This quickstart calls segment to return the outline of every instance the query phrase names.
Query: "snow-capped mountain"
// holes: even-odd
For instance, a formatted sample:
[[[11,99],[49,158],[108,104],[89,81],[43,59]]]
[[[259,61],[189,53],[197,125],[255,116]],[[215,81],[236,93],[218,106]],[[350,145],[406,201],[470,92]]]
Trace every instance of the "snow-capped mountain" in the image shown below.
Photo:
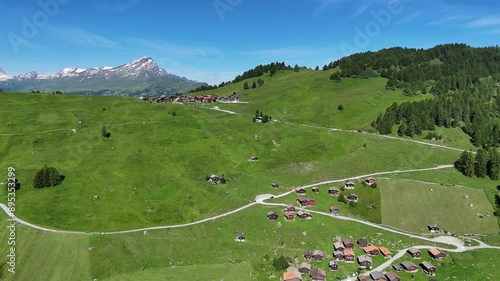
[[[115,67],[111,67],[107,66],[95,68],[89,68],[71,67],[62,69],[60,72],[52,74],[39,74],[36,72],[30,72],[25,75],[9,76],[0,68],[0,88],[15,91],[32,91],[36,90],[48,92],[59,91],[71,93],[130,95],[142,95],[144,96],[162,94],[169,94],[177,92],[188,91],[204,84],[174,75],[168,73],[157,65],[155,61],[150,57],[142,57],[128,63]]]

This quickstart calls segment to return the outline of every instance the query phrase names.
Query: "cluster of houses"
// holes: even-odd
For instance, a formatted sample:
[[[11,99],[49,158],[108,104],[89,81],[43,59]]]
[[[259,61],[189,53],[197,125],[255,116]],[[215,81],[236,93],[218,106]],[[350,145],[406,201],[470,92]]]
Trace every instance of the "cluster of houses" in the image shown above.
[[[311,219],[312,215],[309,213],[302,210],[301,210],[297,212],[296,207],[292,205],[289,205],[283,209],[283,214],[286,221],[292,221],[295,219],[295,215],[296,216],[301,219],[306,220]],[[277,212],[271,211],[267,213],[267,219],[273,221],[278,220],[279,217]]]
[[[150,99],[150,98],[139,97],[139,99],[146,101],[154,101],[158,103],[212,103],[216,102],[225,103],[239,103],[240,101],[239,97],[234,93],[233,94],[219,98],[217,95],[213,95],[191,96],[173,96],[163,95],[157,98]]]
[[[356,241],[358,246],[363,249],[364,255],[355,258],[354,249],[354,244],[351,240],[346,240],[335,242],[333,246],[335,250],[333,258],[329,263],[330,272],[339,270],[339,262],[342,261],[346,263],[358,263],[360,269],[369,269],[373,267],[373,256],[382,255],[386,258],[391,258],[392,254],[387,248],[370,245],[365,239],[360,239]],[[303,256],[306,261],[301,263],[298,268],[290,267],[283,275],[283,281],[302,281],[302,274],[307,274],[315,281],[326,281],[326,274],[325,270],[319,268],[313,269],[311,262],[322,262],[325,258],[325,253],[320,250],[314,250],[306,249]],[[436,276],[436,269],[429,261],[423,261],[418,265],[409,261],[405,261],[392,267],[397,271],[384,273],[375,270],[368,275],[358,275],[358,281],[402,281],[397,272],[403,272],[414,273],[422,269],[425,274],[429,276]],[[429,255],[435,260],[442,260],[446,258],[446,254],[437,248],[433,248],[429,250]],[[414,259],[420,259],[422,255],[419,249],[411,248],[406,252]],[[291,258],[288,262],[291,263]]]

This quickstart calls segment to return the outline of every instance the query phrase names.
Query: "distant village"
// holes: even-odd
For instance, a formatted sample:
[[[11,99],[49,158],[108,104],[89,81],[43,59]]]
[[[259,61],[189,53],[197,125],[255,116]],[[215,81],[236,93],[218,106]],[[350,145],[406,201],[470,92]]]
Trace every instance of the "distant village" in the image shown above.
[[[223,103],[240,103],[240,100],[235,91],[231,95],[222,97],[219,98],[217,95],[209,95],[193,96],[173,95],[171,96],[163,95],[157,98],[138,97],[144,101],[153,101],[159,103],[216,103],[214,102]]]

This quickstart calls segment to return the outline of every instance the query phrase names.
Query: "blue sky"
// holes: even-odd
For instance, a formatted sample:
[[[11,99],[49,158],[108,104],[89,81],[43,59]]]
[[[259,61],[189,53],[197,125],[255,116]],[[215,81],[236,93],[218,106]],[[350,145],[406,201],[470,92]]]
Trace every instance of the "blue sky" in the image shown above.
[[[212,84],[230,80],[236,75],[259,64],[264,64],[274,61],[283,61],[291,65],[298,64],[314,68],[354,52],[373,50],[395,46],[426,48],[445,43],[466,43],[473,46],[486,46],[497,45],[500,40],[500,2],[493,0],[355,0],[185,0],[181,1],[133,0],[85,0],[24,0],[0,2],[0,9],[7,12],[0,17],[0,65],[10,76],[35,71],[42,73],[55,73],[66,67],[78,67],[117,66],[142,56],[151,56],[163,68],[171,73]]]

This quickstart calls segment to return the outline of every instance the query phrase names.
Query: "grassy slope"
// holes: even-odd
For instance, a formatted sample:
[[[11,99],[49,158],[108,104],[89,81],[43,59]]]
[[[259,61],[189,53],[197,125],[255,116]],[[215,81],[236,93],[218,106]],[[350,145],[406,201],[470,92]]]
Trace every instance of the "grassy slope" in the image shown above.
[[[38,224],[68,229],[104,231],[193,221],[233,209],[246,203],[258,194],[267,193],[271,182],[279,182],[285,189],[322,180],[388,170],[430,167],[433,163],[448,164],[458,157],[458,153],[439,149],[426,149],[426,154],[416,150],[421,146],[382,138],[281,123],[252,124],[248,117],[198,109],[179,105],[158,105],[131,99],[100,97],[68,97],[56,95],[15,95],[1,95],[3,108],[9,115],[9,122],[0,125],[0,133],[34,133],[29,135],[2,136],[2,166],[13,165],[17,170],[17,175],[23,185],[18,195],[19,216]],[[40,190],[30,188],[35,171],[45,164],[56,166],[67,178],[61,186]],[[213,173],[224,174],[229,178],[236,179],[223,186],[211,186],[204,181],[205,176]],[[100,129],[104,123],[111,132],[111,138],[107,141],[100,139]],[[34,135],[37,130],[45,131],[63,128],[68,130]],[[254,154],[262,159],[255,164],[246,160]],[[92,201],[93,195],[100,195],[100,200]],[[277,147],[272,144],[272,140],[277,140]],[[75,127],[78,133],[70,132]],[[169,113],[177,112],[175,117]]]
[[[88,249],[89,241],[88,236],[65,235],[41,232],[20,225],[16,226],[16,274],[6,272],[7,267],[4,267],[4,271],[1,280],[12,281],[37,280],[90,280],[90,262]],[[0,215],[0,263],[5,262],[8,253],[7,238],[10,233],[6,228],[7,224],[5,215],[2,211]]]
[[[499,229],[497,219],[492,215],[494,211],[483,190],[421,183],[413,181],[391,180],[383,180],[379,182],[382,195],[382,220],[383,224],[392,226],[414,232],[421,233],[427,233],[426,225],[436,223],[440,225],[442,229],[454,233],[462,234],[467,233],[489,234],[498,233]],[[491,217],[479,218],[475,215],[479,213],[485,215],[490,212]],[[469,199],[464,199],[464,195],[468,195]],[[473,203],[473,208],[468,205]]]

